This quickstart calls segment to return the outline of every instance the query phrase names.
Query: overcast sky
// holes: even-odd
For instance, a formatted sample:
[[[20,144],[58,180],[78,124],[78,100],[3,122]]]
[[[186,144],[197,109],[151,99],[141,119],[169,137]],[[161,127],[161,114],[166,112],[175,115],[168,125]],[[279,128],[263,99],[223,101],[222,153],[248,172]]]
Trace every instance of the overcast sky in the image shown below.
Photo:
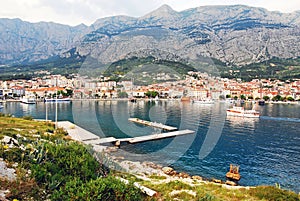
[[[104,17],[116,15],[127,15],[135,17],[142,16],[164,4],[167,4],[177,11],[181,11],[189,8],[207,5],[226,5],[241,4],[258,7],[262,7],[272,11],[291,12],[296,10],[300,10],[300,0],[0,0],[0,18],[20,18],[23,20],[33,22],[46,21],[50,21],[64,24],[75,25],[82,23],[89,25],[98,19]]]

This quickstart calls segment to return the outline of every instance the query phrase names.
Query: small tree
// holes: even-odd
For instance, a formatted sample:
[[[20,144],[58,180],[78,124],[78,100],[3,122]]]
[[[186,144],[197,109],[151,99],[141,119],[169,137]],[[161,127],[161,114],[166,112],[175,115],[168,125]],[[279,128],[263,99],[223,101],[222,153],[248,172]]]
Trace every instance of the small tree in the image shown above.
[[[273,100],[271,101],[282,101],[283,99],[284,98],[279,95],[277,95],[271,99]]]
[[[128,98],[128,94],[125,92],[121,92],[121,90],[118,94],[118,97],[121,98]]]
[[[225,98],[225,96],[224,95],[220,95],[219,98],[220,100],[224,100]]]
[[[231,96],[232,95],[228,94],[226,95],[226,99],[231,98]]]
[[[294,101],[295,99],[294,98],[289,96],[289,97],[286,98],[288,102],[289,101]]]
[[[245,94],[244,96],[243,93],[240,97],[241,100],[246,100]]]
[[[159,93],[156,91],[149,91],[145,93],[146,96],[150,98],[156,98],[154,97],[158,96]]]
[[[263,99],[266,101],[270,100],[270,97],[268,96],[263,96]]]

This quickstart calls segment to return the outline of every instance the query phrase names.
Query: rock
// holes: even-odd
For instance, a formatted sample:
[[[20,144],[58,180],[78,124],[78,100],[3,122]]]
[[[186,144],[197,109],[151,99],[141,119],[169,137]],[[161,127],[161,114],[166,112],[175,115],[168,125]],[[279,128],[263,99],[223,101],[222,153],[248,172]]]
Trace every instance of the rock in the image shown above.
[[[198,180],[202,181],[204,179],[201,177],[196,175],[191,177],[193,178],[191,179]]]
[[[19,144],[17,140],[13,138],[8,136],[4,136],[4,138],[0,141],[6,144],[15,145],[15,146],[19,146]]]
[[[152,162],[143,162],[143,165],[147,166],[154,169],[162,169],[162,166],[156,164]]]
[[[217,183],[222,183],[222,181],[218,179],[212,179],[212,182]]]
[[[237,186],[237,183],[232,181],[227,180],[225,183],[226,184],[232,186]]]
[[[105,151],[106,153],[117,152],[118,150],[118,148],[116,147],[107,147]]]
[[[169,175],[173,175],[175,171],[174,170],[173,168],[169,167],[163,167],[162,170],[165,174]]]
[[[180,172],[178,175],[178,177],[183,178],[190,178],[190,175],[184,172]]]
[[[10,200],[6,199],[6,195],[10,193],[10,191],[8,190],[0,190],[0,201],[8,201]]]
[[[120,148],[121,143],[120,140],[118,140],[115,142],[115,146],[119,148]]]
[[[8,168],[6,164],[3,160],[4,159],[0,159],[0,178],[2,178],[6,179],[10,181],[14,181],[16,178],[15,170],[12,168]]]

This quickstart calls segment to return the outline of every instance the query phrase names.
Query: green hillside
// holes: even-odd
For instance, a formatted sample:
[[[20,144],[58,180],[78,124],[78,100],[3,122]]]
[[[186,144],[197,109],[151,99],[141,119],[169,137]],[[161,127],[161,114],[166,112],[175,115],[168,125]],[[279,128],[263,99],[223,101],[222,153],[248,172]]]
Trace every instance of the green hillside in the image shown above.
[[[60,74],[68,77],[72,74],[80,73],[78,74],[94,77],[102,75],[111,77],[112,79],[117,81],[134,79],[136,84],[146,85],[154,82],[171,81],[177,80],[182,78],[190,71],[206,72],[212,75],[227,78],[239,78],[245,81],[248,81],[257,78],[271,78],[284,80],[300,78],[300,58],[287,59],[273,58],[270,60],[259,63],[255,63],[243,66],[230,66],[216,59],[202,57],[197,61],[184,62],[182,61],[173,61],[158,59],[151,56],[143,58],[133,57],[117,61],[110,64],[103,64],[94,59],[83,57],[74,54],[68,58],[53,57],[49,59],[38,62],[21,65],[7,66],[4,65],[0,66],[0,80],[21,79],[30,79],[33,77],[45,75],[45,70],[52,74]]]

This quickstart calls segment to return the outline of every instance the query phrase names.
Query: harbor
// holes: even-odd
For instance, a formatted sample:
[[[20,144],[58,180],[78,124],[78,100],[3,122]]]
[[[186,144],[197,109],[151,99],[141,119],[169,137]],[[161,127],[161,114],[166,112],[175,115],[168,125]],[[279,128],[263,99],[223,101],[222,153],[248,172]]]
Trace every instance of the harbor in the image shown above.
[[[84,143],[89,144],[98,150],[112,146],[116,139],[128,141],[120,141],[121,147],[116,155],[134,161],[150,161],[156,164],[167,166],[172,159],[181,156],[180,161],[172,162],[172,167],[181,172],[186,172],[192,175],[200,174],[205,178],[224,179],[229,164],[239,164],[242,170],[239,185],[246,186],[254,186],[262,184],[272,185],[279,182],[281,187],[300,192],[299,185],[299,170],[300,164],[299,151],[299,134],[298,130],[300,119],[299,105],[285,104],[267,104],[262,107],[258,105],[255,109],[261,113],[260,118],[246,118],[226,116],[226,108],[222,113],[219,108],[228,104],[224,103],[215,103],[214,107],[201,107],[197,104],[185,103],[174,101],[145,102],[141,101],[136,104],[132,104],[127,101],[74,101],[70,104],[58,104],[58,125],[63,121],[70,121],[66,126],[69,133]],[[195,134],[180,136],[174,138],[149,141],[138,143],[129,143],[127,138],[156,134],[158,130],[152,127],[140,126],[135,123],[128,122],[129,117],[137,117],[141,119],[149,119],[149,111],[156,112],[151,114],[152,121],[167,122],[167,125],[175,126],[180,130],[189,129],[195,131]],[[31,105],[7,101],[2,108],[1,112],[19,117],[31,115],[34,119],[44,119],[48,110],[48,120],[55,121],[55,104],[45,104],[40,102]],[[207,132],[215,127],[224,115],[224,127],[221,135],[217,142],[210,141],[209,145],[216,145],[211,153],[203,160],[199,159],[199,151],[207,137],[216,137],[215,132]],[[178,150],[183,146],[187,146],[188,140],[193,140],[192,144],[183,156]],[[86,135],[79,127],[88,130],[92,135]],[[252,108],[251,103],[245,103],[246,110]],[[278,158],[278,153],[284,156]],[[172,147],[167,151],[166,146]],[[288,130],[288,134],[282,137]],[[132,158],[128,153],[132,153]]]

